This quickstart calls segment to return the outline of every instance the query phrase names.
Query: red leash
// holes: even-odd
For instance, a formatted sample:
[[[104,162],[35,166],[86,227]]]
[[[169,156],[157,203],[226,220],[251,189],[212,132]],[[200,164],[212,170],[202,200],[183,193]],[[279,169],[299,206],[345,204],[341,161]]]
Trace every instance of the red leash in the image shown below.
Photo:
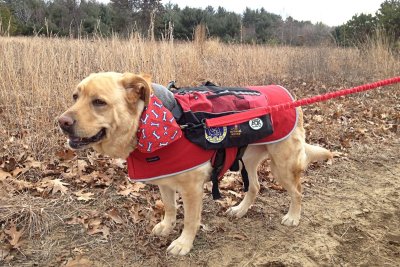
[[[365,91],[392,84],[399,83],[400,81],[400,76],[392,78],[383,80],[372,83],[359,86],[353,88],[345,89],[316,96],[302,99],[292,102],[285,103],[277,105],[259,108],[243,112],[215,118],[211,119],[206,119],[205,123],[208,128],[213,127],[217,127],[233,125],[245,122],[258,117],[268,114],[272,112],[276,112],[297,107],[302,106],[309,105],[314,103],[321,102],[334,98]]]

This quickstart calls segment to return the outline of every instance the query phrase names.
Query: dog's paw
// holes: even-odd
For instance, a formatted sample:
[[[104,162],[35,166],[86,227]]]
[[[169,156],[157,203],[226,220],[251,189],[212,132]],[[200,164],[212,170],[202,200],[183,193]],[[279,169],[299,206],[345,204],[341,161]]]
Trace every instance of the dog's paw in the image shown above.
[[[300,215],[296,216],[290,215],[289,213],[285,215],[282,219],[281,224],[288,226],[297,226],[299,223],[300,219]]]
[[[191,248],[192,250],[193,242],[185,240],[185,238],[179,237],[179,238],[173,241],[167,249],[167,253],[168,251],[170,254],[183,256],[190,252]]]
[[[240,218],[244,216],[244,214],[245,216],[248,210],[246,209],[241,208],[238,206],[233,206],[235,207],[230,207],[226,212],[227,215],[233,217]]]
[[[156,224],[152,230],[152,234],[159,236],[166,236],[170,234],[174,226],[174,224],[166,223],[162,221],[160,223]]]

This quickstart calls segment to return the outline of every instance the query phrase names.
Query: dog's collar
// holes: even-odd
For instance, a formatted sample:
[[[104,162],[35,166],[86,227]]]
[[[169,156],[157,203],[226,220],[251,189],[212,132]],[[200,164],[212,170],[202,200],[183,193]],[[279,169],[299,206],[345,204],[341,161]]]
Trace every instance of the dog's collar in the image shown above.
[[[182,136],[182,132],[173,115],[153,93],[150,98],[149,104],[144,109],[141,115],[137,134],[138,142],[137,149],[141,152],[146,153],[150,153],[169,145],[177,140]]]

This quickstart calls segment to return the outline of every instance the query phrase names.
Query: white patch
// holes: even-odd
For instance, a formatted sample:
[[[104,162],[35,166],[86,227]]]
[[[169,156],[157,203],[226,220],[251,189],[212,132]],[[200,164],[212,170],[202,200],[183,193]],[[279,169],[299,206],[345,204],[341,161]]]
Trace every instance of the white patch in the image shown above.
[[[254,130],[258,130],[262,128],[263,127],[263,123],[261,119],[260,118],[256,118],[251,120],[250,119],[249,124],[250,128]]]

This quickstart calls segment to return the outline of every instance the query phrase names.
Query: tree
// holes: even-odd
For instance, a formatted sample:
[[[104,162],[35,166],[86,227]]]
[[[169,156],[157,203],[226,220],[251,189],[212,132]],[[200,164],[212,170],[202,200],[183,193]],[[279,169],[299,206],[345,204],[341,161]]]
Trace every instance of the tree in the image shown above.
[[[278,38],[278,29],[283,22],[281,16],[271,13],[267,12],[264,8],[253,10],[246,8],[245,12],[244,12],[242,21],[245,28],[254,28],[255,36],[257,42],[275,42]]]
[[[12,16],[10,9],[3,3],[0,2],[0,35],[8,34],[12,35],[15,33],[17,26],[15,22],[15,20]]]
[[[336,28],[334,32],[334,35],[338,44],[345,46],[356,46],[360,45],[364,43],[375,33],[377,25],[377,21],[375,17],[369,14],[365,14],[361,13],[360,15],[354,15],[351,20],[350,20],[343,25]]]
[[[205,9],[206,15],[206,20],[210,36],[216,36],[220,37],[224,41],[233,41],[238,39],[240,32],[241,19],[239,15],[233,12],[228,12],[222,7],[218,7],[217,12],[213,12],[215,11],[209,7]]]
[[[399,40],[400,36],[400,0],[387,0],[381,4],[380,8],[376,14],[377,20],[379,25],[383,27],[388,34],[393,36],[395,40]]]
[[[196,26],[202,23],[208,24],[205,20],[204,12],[202,9],[185,7],[180,13],[179,20],[179,28],[175,26],[175,33],[177,38],[182,39],[187,39],[191,40],[193,37],[194,30]]]
[[[111,32],[111,13],[110,8],[103,4],[99,4],[97,1],[93,0],[85,1],[87,0],[82,0],[79,6],[81,17],[81,21],[82,29],[85,34],[101,33],[102,34],[109,35]]]
[[[161,13],[162,7],[161,0],[111,0],[111,6],[113,10],[114,14],[113,19],[113,27],[116,31],[121,32],[129,33],[133,30],[138,31],[144,34],[144,33],[148,32],[149,27],[151,23],[152,17],[157,17],[154,15]]]
[[[142,31],[144,33],[149,31],[152,23],[154,24],[155,23],[154,18],[160,13],[163,8],[162,3],[161,5],[161,0],[141,0],[137,2],[138,14],[136,20],[139,27]]]

